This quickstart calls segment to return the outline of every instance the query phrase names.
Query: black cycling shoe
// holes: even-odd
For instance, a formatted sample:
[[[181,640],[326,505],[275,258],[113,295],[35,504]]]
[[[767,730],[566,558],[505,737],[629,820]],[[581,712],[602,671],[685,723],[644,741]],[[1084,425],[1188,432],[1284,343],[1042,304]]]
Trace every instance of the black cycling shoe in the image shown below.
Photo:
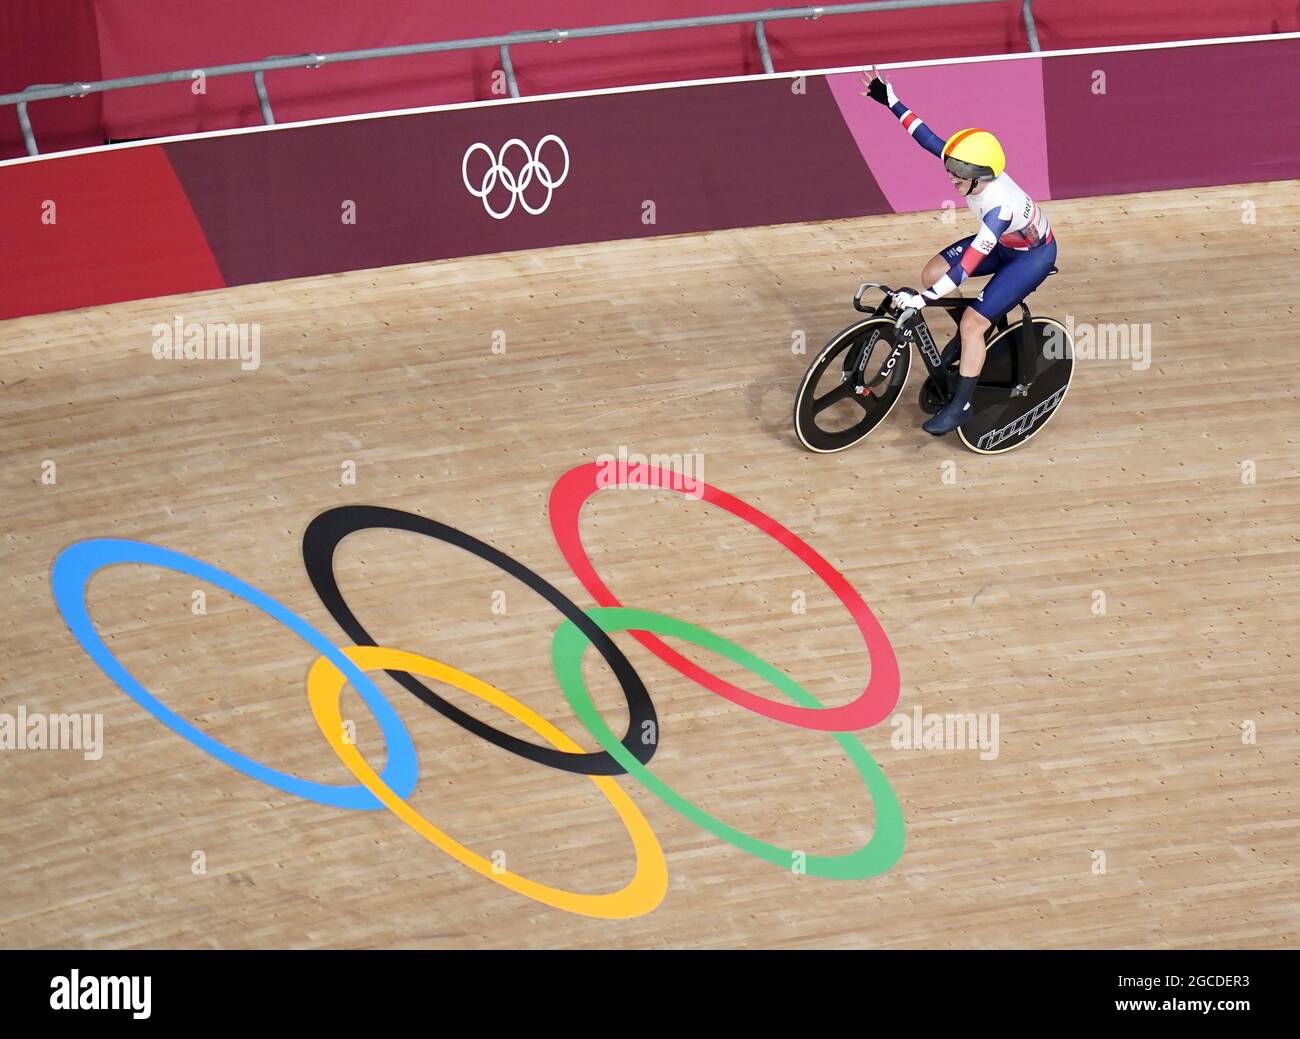
[[[921,426],[925,431],[936,436],[942,436],[959,427],[970,415],[970,403],[978,380],[977,376],[963,377],[959,376],[952,398],[938,413]]]
[[[942,436],[959,427],[970,415],[970,405],[969,401],[962,403],[955,398],[931,418],[922,424],[923,430],[935,436]]]

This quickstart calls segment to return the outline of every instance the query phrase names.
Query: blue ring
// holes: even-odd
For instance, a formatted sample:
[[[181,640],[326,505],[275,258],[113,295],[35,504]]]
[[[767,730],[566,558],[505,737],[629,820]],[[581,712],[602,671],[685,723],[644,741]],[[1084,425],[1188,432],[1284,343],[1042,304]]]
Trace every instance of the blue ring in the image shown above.
[[[208,564],[160,546],[125,539],[97,538],[74,543],[59,554],[52,569],[53,596],[66,624],[93,661],[135,701],[179,735],[227,765],[282,792],[322,804],[354,810],[374,810],[386,807],[363,785],[336,786],[314,782],[280,772],[243,755],[201,731],[148,692],[115,657],[92,624],[85,601],[85,589],[90,578],[103,567],[118,563],[138,563],[155,566],[193,576],[239,597],[287,627],[338,668],[361,696],[378,722],[386,745],[387,759],[381,780],[405,800],[417,785],[419,766],[410,733],[375,683],[322,634],[271,597],[227,573]]]

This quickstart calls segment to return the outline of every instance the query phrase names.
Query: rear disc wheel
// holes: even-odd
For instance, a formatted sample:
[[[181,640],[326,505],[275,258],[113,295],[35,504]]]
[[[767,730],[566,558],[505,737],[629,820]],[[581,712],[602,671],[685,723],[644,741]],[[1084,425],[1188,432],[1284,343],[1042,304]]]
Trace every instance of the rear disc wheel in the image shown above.
[[[960,439],[968,449],[981,454],[1005,453],[1030,440],[1045,428],[1057,411],[1071,384],[1074,368],[1072,337],[1064,325],[1052,318],[1033,317],[1027,335],[1022,321],[1016,322],[989,341],[985,364],[971,402],[972,414],[957,430]]]

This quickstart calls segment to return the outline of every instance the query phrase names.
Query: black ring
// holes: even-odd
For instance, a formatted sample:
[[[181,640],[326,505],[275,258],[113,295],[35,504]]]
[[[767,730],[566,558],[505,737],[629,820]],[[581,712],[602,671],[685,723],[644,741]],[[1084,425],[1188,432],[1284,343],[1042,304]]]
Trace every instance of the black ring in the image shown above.
[[[378,528],[409,531],[452,544],[507,572],[548,601],[581,630],[606,660],[620,682],[628,708],[630,724],[622,743],[642,764],[650,762],[658,746],[658,725],[655,707],[638,673],[613,641],[575,603],[531,569],[497,549],[453,527],[405,511],[375,506],[345,506],[331,509],[315,517],[304,531],[302,547],[308,578],[331,616],[357,645],[378,646],[345,601],[334,573],[333,558],[338,545],[351,533]],[[627,772],[608,752],[574,753],[537,745],[494,728],[433,692],[414,675],[390,669],[387,673],[420,700],[470,732],[499,747],[538,764],[579,775],[619,775]],[[653,742],[645,742],[638,734],[648,732],[655,736]]]

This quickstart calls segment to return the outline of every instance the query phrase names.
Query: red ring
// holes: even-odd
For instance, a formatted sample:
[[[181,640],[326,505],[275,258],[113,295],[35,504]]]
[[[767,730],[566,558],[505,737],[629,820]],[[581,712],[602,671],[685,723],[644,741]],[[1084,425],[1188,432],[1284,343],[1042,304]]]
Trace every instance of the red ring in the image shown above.
[[[775,702],[742,689],[710,673],[678,653],[650,632],[632,631],[633,636],[660,659],[709,690],[757,714],[798,727],[822,731],[839,732],[866,729],[884,719],[897,703],[900,689],[898,664],[889,639],[865,602],[842,575],[806,543],[775,520],[742,501],[697,479],[690,488],[693,497],[697,488],[703,488],[702,500],[724,509],[773,538],[802,560],[843,603],[862,634],[871,665],[870,679],[862,694],[849,704],[833,708],[809,708]],[[618,607],[622,605],[595,572],[581,540],[579,517],[582,506],[600,487],[598,462],[583,464],[562,475],[553,486],[549,501],[549,521],[560,550],[582,584],[600,606]],[[646,465],[646,485],[666,489],[683,489],[680,475]]]

